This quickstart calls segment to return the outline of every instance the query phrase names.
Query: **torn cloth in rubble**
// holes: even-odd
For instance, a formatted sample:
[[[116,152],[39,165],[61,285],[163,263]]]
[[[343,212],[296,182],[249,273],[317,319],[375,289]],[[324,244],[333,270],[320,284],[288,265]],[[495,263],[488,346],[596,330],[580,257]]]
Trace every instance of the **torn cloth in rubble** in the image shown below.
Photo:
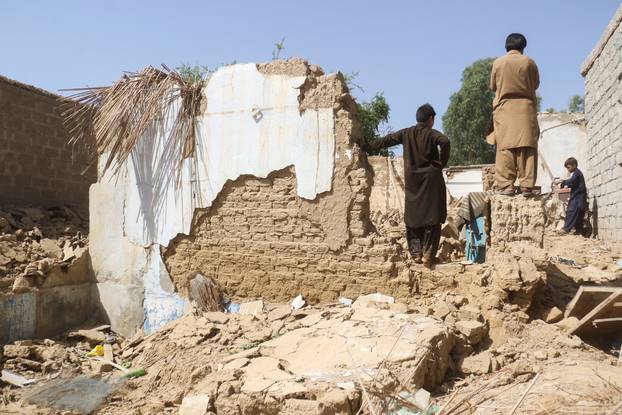
[[[459,230],[463,227],[465,223],[469,223],[481,216],[487,208],[490,197],[493,193],[493,191],[486,191],[484,192],[470,192],[461,202],[457,213],[458,217],[456,224]]]

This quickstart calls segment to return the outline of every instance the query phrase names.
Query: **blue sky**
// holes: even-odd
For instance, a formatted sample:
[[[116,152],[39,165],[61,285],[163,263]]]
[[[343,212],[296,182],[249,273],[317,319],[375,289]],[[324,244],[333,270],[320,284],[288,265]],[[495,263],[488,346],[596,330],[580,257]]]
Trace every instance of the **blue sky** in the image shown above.
[[[581,63],[595,45],[620,2],[612,0],[506,0],[350,1],[196,1],[21,1],[4,0],[0,12],[0,32],[1,46],[0,74],[56,92],[63,88],[109,84],[125,70],[136,70],[150,64],[175,66],[184,62],[212,66],[233,61],[252,62],[270,60],[274,42],[286,37],[284,56],[301,56],[329,71],[360,72],[357,82],[366,92],[356,91],[361,100],[383,91],[392,109],[390,124],[395,130],[414,123],[414,111],[419,104],[430,101],[441,115],[448,105],[450,95],[459,88],[461,71],[476,59],[502,55],[505,36],[512,31],[523,32],[528,39],[527,54],[534,58],[541,69],[543,107],[563,108],[572,94],[583,93],[583,80],[579,72]]]

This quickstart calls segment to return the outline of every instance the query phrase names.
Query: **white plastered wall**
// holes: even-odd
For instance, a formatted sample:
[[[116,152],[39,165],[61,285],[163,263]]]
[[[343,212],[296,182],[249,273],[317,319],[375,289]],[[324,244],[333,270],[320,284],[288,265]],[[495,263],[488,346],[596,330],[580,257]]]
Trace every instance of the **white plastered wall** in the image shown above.
[[[540,113],[538,118],[541,134],[538,145],[539,149],[538,175],[536,184],[541,187],[543,192],[549,192],[551,188],[551,176],[555,177],[566,178],[568,174],[563,163],[570,157],[574,157],[578,160],[579,166],[585,176],[587,176],[586,150],[587,136],[586,128],[583,122],[584,114],[546,113]]]
[[[246,174],[265,178],[272,172],[293,165],[295,169],[298,196],[312,200],[320,193],[331,190],[335,155],[335,142],[333,108],[323,108],[300,112],[298,98],[305,76],[265,75],[258,71],[255,64],[241,64],[222,68],[212,75],[204,90],[207,106],[197,125],[197,143],[194,155],[184,161],[181,186],[175,186],[174,180],[166,180],[164,186],[156,186],[156,171],[162,167],[167,127],[148,133],[117,176],[104,178],[91,187],[90,200],[91,222],[91,253],[103,307],[114,328],[125,335],[138,328],[136,321],[140,321],[147,332],[156,330],[167,322],[182,315],[188,306],[187,301],[176,294],[160,255],[160,246],[167,246],[176,235],[189,233],[194,210],[210,206],[226,182]]]

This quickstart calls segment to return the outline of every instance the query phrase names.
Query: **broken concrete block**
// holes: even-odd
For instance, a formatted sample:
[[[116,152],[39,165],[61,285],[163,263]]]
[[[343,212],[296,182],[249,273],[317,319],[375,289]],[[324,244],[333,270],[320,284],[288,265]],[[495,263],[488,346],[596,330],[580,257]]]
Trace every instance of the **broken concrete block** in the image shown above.
[[[296,415],[300,414],[313,415],[322,415],[323,413],[322,405],[319,401],[300,399],[286,399],[281,409],[281,415]]]
[[[553,307],[545,312],[544,319],[545,322],[550,324],[558,322],[563,319],[563,312],[558,308],[557,307]]]
[[[492,357],[490,353],[486,351],[476,355],[470,356],[464,359],[461,365],[461,371],[465,374],[469,374],[480,375],[490,373],[491,369],[491,361]]]
[[[481,311],[478,307],[469,305],[467,305],[460,308],[458,312],[458,316],[459,320],[471,320],[483,322],[484,320],[483,315],[482,317]]]
[[[202,395],[187,396],[183,398],[178,414],[181,415],[207,415],[210,407],[210,399],[209,395],[201,394]]]
[[[335,389],[330,391],[320,398],[320,401],[323,405],[324,409],[324,413],[328,414],[343,415],[347,415],[351,414],[348,393],[343,390],[339,389]]]
[[[63,257],[63,250],[59,245],[57,240],[46,238],[39,240],[39,244],[41,248],[46,254],[49,258],[59,259]]]
[[[546,351],[542,350],[538,350],[534,352],[534,357],[538,360],[546,360],[548,357],[548,355]]]
[[[90,345],[94,347],[95,345],[102,344],[106,341],[107,337],[105,333],[94,329],[90,329],[88,330],[78,330],[74,332],[69,333],[68,337],[73,338],[75,337],[80,338],[84,338]]]
[[[280,320],[286,317],[291,314],[291,310],[290,306],[285,305],[283,306],[277,307],[269,312],[268,315],[268,321],[271,321]]]
[[[579,322],[579,319],[575,317],[568,317],[556,323],[556,325],[566,331],[569,331],[576,327]]]
[[[403,314],[407,313],[408,311],[408,307],[406,304],[400,303],[395,303],[393,304],[389,304],[389,310],[390,310],[396,313]]]
[[[358,308],[366,308],[371,306],[373,307],[372,303],[389,304],[394,304],[395,300],[394,297],[389,296],[378,293],[363,295],[358,297],[351,307]]]
[[[456,322],[456,327],[460,333],[464,334],[472,345],[475,345],[480,343],[486,335],[488,331],[487,327],[482,323],[478,321],[472,320],[467,320],[465,321],[460,321]]]
[[[207,312],[203,314],[204,317],[211,322],[219,324],[226,324],[229,320],[229,316],[226,314],[222,312]]]
[[[438,302],[433,308],[433,313],[434,317],[436,317],[440,319],[444,319],[451,311],[448,304],[444,302]]]
[[[244,315],[251,315],[258,316],[262,314],[264,305],[262,300],[258,300],[256,301],[248,302],[240,304],[239,314]]]
[[[19,294],[20,293],[24,293],[30,291],[36,285],[34,279],[29,277],[23,276],[19,276],[14,280],[12,288],[13,293]]]
[[[430,400],[431,394],[426,390],[422,388],[420,388],[415,392],[413,402],[417,407],[423,410],[427,410],[430,404]]]

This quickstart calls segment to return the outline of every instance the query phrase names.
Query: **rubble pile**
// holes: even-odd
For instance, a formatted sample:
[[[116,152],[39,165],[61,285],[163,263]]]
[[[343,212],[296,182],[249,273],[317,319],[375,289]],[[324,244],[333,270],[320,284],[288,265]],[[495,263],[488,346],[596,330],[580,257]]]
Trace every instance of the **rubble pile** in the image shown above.
[[[16,342],[4,348],[4,370],[37,382],[20,389],[4,383],[1,390],[3,410],[8,413],[51,414],[58,409],[50,399],[43,404],[31,397],[55,382],[80,382],[83,376],[106,385],[107,392],[95,414],[237,414],[241,413],[284,414],[345,414],[372,413],[456,414],[460,413],[507,414],[520,400],[521,413],[566,413],[581,407],[580,413],[607,413],[619,403],[622,386],[622,368],[618,362],[621,339],[614,336],[599,344],[573,333],[579,318],[565,315],[567,305],[581,287],[622,287],[621,245],[594,242],[577,236],[560,237],[537,221],[536,231],[516,222],[522,209],[530,210],[527,219],[532,220],[539,201],[527,200],[524,207],[498,201],[495,214],[521,233],[515,240],[491,247],[483,264],[460,263],[460,245],[448,254],[448,262],[430,270],[410,263],[414,286],[411,296],[401,299],[377,293],[323,305],[306,305],[304,293],[289,304],[269,304],[259,300],[226,304],[226,313],[195,310],[152,334],[123,339],[111,333],[108,326],[77,330],[55,339]],[[442,229],[445,244],[462,240],[450,219]],[[384,227],[398,233],[398,217],[385,216]],[[88,357],[98,346],[107,351],[108,358]],[[65,246],[72,238],[61,232],[59,236]],[[127,372],[140,374],[128,379]]]
[[[77,210],[64,206],[49,208],[0,208],[0,292],[10,292],[21,293],[43,285],[48,275],[56,269],[68,267],[86,252],[88,243],[88,217]]]

